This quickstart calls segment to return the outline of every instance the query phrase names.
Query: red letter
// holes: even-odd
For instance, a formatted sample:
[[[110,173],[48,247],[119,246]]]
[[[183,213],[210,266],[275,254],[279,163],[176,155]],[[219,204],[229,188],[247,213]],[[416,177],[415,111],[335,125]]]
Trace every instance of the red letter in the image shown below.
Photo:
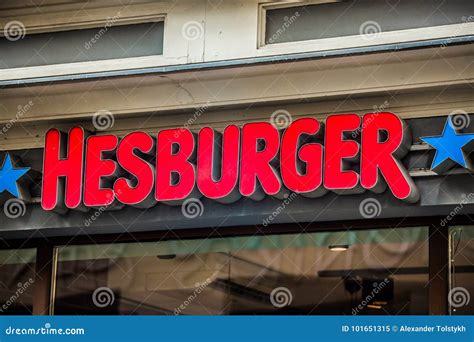
[[[162,131],[158,133],[157,153],[156,163],[157,175],[155,194],[156,201],[175,201],[184,199],[191,194],[195,186],[195,167],[189,160],[194,152],[195,144],[194,138],[191,132],[186,129],[172,129]]]
[[[358,185],[359,179],[359,175],[354,170],[347,170],[343,171],[344,167],[344,159],[356,157],[359,151],[359,145],[356,141],[343,139],[344,132],[357,130],[360,126],[360,119],[358,115],[354,114],[345,114],[341,115],[333,115],[328,117],[326,121],[325,148],[326,155],[325,162],[324,187],[328,189],[335,190],[353,189]]]
[[[203,128],[199,134],[197,161],[197,184],[200,191],[207,198],[221,200],[221,202],[229,203],[239,199],[239,194],[234,192],[236,188],[238,177],[240,134],[239,128],[233,124],[225,128],[223,135],[217,133],[212,129],[208,127]],[[218,181],[214,175],[221,178]]]
[[[46,210],[52,210],[62,205],[59,200],[63,195],[59,189],[58,181],[64,181],[59,177],[64,177],[66,181],[64,202],[67,208],[77,208],[81,203],[82,188],[83,166],[84,142],[84,132],[82,128],[76,127],[70,130],[68,138],[67,146],[60,146],[66,143],[66,138],[62,139],[61,133],[56,129],[49,130],[46,135],[45,142],[43,165],[42,204],[42,208]]]
[[[320,128],[320,124],[316,119],[310,118],[306,118],[293,121],[283,134],[280,159],[282,180],[286,187],[290,190],[298,193],[302,193],[309,197],[317,197],[323,195],[326,191],[321,187],[322,179],[322,169],[323,147],[317,143],[309,143],[305,144],[298,150],[303,134],[310,135],[314,135],[318,133]],[[300,160],[305,163],[305,167],[301,164]]]
[[[152,137],[146,133],[142,132],[133,132],[124,137],[120,142],[117,151],[117,160],[120,166],[136,178],[136,183],[135,187],[129,179],[122,177],[117,179],[114,184],[114,192],[116,197],[121,203],[129,205],[135,205],[141,208],[148,208],[156,203],[153,196],[152,191],[154,183],[154,169],[152,165],[134,153],[136,150],[145,153],[150,152],[153,148],[154,143]]]
[[[361,169],[361,183],[364,188],[368,189],[372,189],[378,185],[379,181],[379,171],[381,172],[392,192],[398,198],[413,202],[418,200],[419,194],[413,182],[407,173],[403,165],[397,158],[402,157],[407,150],[405,144],[406,136],[404,135],[405,127],[404,123],[393,113],[385,112],[377,114],[378,113],[367,114],[363,117]],[[380,131],[387,131],[388,138],[384,141],[380,142]]]
[[[107,181],[101,178],[114,175],[116,171],[116,162],[109,159],[102,159],[102,153],[105,151],[112,151],[116,148],[118,141],[118,137],[111,135],[106,135],[102,136],[92,136],[87,139],[86,152],[86,160],[84,186],[84,205],[93,207],[102,206],[107,206],[113,203],[114,199],[114,193],[112,189],[108,188],[103,188]]]
[[[242,195],[250,197],[256,200],[261,200],[264,196],[263,192],[257,191],[257,178],[264,192],[270,195],[275,195],[280,191],[281,185],[281,181],[273,168],[270,164],[275,158],[278,152],[279,146],[279,134],[277,129],[269,123],[251,123],[243,126],[242,135],[241,177],[240,184],[240,191]]]

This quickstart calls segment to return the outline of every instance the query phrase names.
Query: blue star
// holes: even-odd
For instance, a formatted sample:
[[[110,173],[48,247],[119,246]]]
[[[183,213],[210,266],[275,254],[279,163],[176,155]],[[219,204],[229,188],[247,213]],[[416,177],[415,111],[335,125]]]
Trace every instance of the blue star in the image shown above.
[[[456,132],[454,124],[450,122],[451,118],[448,118],[443,129],[443,133],[439,136],[421,137],[420,139],[435,148],[436,152],[431,167],[431,169],[438,173],[446,171],[456,163],[466,168],[470,167],[467,156],[470,151],[462,151],[474,138],[474,134],[464,134]]]
[[[12,160],[9,154],[7,154],[2,167],[0,170],[0,193],[6,190],[11,194],[16,197],[20,197],[20,194],[17,183],[18,179],[22,177],[25,173],[29,171],[30,167],[22,168],[13,168]]]

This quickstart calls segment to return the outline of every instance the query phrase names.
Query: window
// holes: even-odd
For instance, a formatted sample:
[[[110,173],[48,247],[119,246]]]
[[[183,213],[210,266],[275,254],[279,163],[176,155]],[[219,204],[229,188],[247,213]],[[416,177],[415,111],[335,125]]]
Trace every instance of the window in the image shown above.
[[[270,44],[319,39],[358,35],[373,35],[377,33],[454,24],[467,23],[472,21],[472,13],[474,13],[474,2],[470,0],[403,0],[395,1],[365,0],[358,0],[354,1],[335,1],[318,4],[281,8],[267,9],[265,17],[265,44]]]
[[[355,314],[359,315],[428,314],[428,230],[424,227],[327,233],[314,233],[225,238],[101,245],[71,246],[59,247],[54,314],[159,314],[163,315],[216,314]]]
[[[159,55],[163,54],[163,41],[164,25],[163,21],[135,24],[119,25],[109,21],[103,27],[56,32],[28,34],[21,39],[8,39],[8,36],[0,38],[0,69],[68,63],[93,61],[134,57]]]
[[[33,294],[33,290],[35,278],[35,267],[36,249],[19,249],[17,250],[0,250],[0,315],[32,315]]]

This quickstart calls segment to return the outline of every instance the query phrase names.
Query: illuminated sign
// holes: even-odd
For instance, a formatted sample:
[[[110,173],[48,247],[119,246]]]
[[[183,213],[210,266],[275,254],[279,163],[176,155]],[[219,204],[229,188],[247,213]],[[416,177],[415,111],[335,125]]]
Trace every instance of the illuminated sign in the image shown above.
[[[7,153],[0,169],[0,193],[6,191],[11,195],[15,197],[22,198],[28,197],[26,194],[26,190],[18,183],[22,182],[19,180],[31,169],[28,167],[20,167],[17,160]]]
[[[411,138],[403,121],[391,112],[365,114],[362,118],[355,114],[330,115],[324,125],[314,118],[304,118],[294,121],[283,131],[266,122],[249,123],[240,128],[234,125],[228,125],[221,134],[209,127],[202,128],[197,134],[182,128],[164,130],[153,136],[144,132],[133,132],[120,139],[114,135],[90,135],[80,127],[72,128],[68,135],[54,128],[46,133],[43,166],[42,206],[45,210],[107,206],[117,204],[129,205],[146,208],[160,202],[176,204],[187,198],[201,196],[225,203],[234,202],[242,196],[260,200],[266,195],[280,197],[292,192],[309,197],[318,197],[329,191],[340,193],[358,193],[367,190],[382,192],[388,186],[394,197],[415,203],[419,197],[417,189],[399,159],[408,152]]]
[[[438,136],[421,137],[420,139],[431,146],[436,150],[431,167],[434,172],[441,174],[447,171],[457,164],[468,169],[474,169],[472,162],[469,156],[474,150],[474,134],[460,133],[457,128],[453,117],[449,117],[446,121],[442,134]]]

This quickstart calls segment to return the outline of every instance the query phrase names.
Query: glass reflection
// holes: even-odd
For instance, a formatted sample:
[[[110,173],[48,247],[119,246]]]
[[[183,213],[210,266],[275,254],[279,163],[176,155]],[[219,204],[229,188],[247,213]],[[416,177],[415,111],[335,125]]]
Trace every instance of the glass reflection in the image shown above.
[[[60,247],[55,302],[55,314],[119,314],[123,315],[146,314],[172,315],[243,314],[344,314],[351,315],[428,314],[428,256],[427,227],[328,233],[314,233],[191,240],[179,240],[138,243]],[[336,252],[334,246],[347,246]]]

